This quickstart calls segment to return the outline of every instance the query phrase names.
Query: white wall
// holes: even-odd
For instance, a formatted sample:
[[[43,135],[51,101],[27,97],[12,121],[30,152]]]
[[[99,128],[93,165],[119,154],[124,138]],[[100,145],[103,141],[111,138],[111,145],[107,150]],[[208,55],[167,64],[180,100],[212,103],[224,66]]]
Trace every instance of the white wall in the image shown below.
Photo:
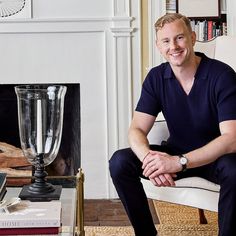
[[[231,36],[235,36],[236,34],[236,14],[235,16],[236,8],[236,4],[235,0],[226,0],[227,14],[227,34]]]
[[[60,82],[67,83],[79,82],[81,86],[81,116],[82,148],[81,152],[82,160],[82,167],[85,174],[85,198],[112,198],[117,196],[112,184],[108,169],[108,160],[116,149],[127,146],[127,129],[132,116],[132,112],[137,100],[141,85],[140,62],[140,1],[118,0],[66,0],[33,0],[28,3],[29,8],[19,14],[12,17],[1,19],[0,24],[0,83],[14,84],[19,83],[47,83]]]

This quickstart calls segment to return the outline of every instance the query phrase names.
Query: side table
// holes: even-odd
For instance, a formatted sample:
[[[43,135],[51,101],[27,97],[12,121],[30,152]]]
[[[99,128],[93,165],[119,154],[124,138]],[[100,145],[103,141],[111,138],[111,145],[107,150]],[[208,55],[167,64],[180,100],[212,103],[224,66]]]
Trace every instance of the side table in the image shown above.
[[[60,199],[62,203],[62,227],[61,231],[60,236],[74,236],[72,235],[81,236],[85,236],[84,225],[84,174],[80,168],[75,176],[48,176],[48,180],[52,179],[56,179],[57,182],[60,183],[60,181],[70,180],[75,182],[75,187],[63,187],[62,190]],[[7,187],[7,192],[4,198],[9,198],[18,196],[21,190],[21,187]],[[22,177],[6,177],[9,178],[21,178],[25,179],[30,177],[20,176]]]

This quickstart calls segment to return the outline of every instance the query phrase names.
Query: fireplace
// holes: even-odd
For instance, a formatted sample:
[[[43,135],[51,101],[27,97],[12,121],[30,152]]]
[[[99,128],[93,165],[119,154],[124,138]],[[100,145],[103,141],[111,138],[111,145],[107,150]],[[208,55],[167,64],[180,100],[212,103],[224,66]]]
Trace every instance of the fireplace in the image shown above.
[[[17,99],[14,88],[17,84],[5,84],[0,86],[0,171],[6,172],[10,175],[16,176],[27,175],[31,175],[33,171],[32,166],[26,163],[25,162],[21,149],[18,126],[17,105]],[[69,83],[65,84],[61,84],[67,86],[67,91],[65,96],[63,128],[61,143],[57,157],[50,165],[46,167],[46,170],[50,176],[66,176],[73,175],[77,172],[81,162],[81,144],[80,113],[80,85],[77,83]],[[23,184],[18,180],[9,182],[12,185],[19,185]]]

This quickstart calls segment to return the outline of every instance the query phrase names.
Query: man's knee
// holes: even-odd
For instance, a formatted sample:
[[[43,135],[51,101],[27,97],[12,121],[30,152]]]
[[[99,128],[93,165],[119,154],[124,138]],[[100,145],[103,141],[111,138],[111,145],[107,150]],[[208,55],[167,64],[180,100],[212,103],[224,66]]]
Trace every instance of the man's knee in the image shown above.
[[[110,172],[112,177],[119,176],[125,168],[127,164],[126,162],[128,161],[128,153],[129,149],[121,149],[114,152],[114,153],[109,161],[109,166]]]
[[[120,178],[120,176],[130,175],[132,172],[132,176],[134,174],[140,174],[141,166],[142,168],[142,163],[137,157],[131,149],[132,148],[128,148],[124,149],[121,149],[115,152],[112,156],[109,162],[109,167],[111,176],[113,179],[116,178]]]
[[[219,163],[220,161],[220,171],[218,172],[221,172],[223,178],[222,179],[227,182],[227,184],[231,185],[233,188],[233,186],[236,187],[236,154],[230,154],[220,158]]]

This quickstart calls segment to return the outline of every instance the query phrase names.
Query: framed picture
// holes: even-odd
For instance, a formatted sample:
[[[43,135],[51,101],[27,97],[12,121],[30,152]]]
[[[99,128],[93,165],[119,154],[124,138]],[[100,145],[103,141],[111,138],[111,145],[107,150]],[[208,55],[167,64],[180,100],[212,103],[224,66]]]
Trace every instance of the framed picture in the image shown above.
[[[16,19],[28,19],[32,17],[31,14],[32,14],[31,9],[31,0],[1,0],[0,3],[0,21]]]
[[[220,0],[206,0],[208,1],[202,0],[176,0],[176,2],[177,12],[182,14],[188,17],[193,18],[218,18],[220,15]]]

